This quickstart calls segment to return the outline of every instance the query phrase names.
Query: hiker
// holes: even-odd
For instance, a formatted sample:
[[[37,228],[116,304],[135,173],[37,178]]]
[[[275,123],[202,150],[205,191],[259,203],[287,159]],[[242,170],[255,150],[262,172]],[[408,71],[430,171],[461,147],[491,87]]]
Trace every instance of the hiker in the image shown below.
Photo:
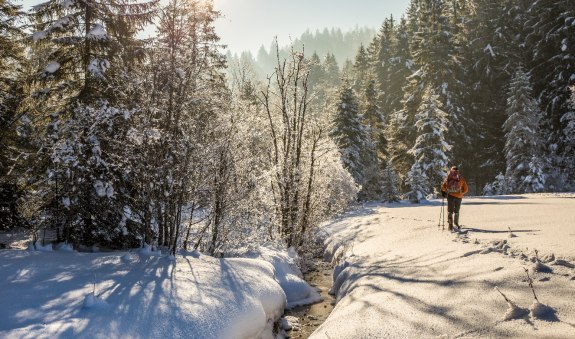
[[[459,212],[463,196],[468,192],[468,186],[464,178],[459,173],[458,167],[452,166],[441,186],[441,192],[443,197],[447,196],[448,208],[448,224],[449,222],[448,230],[453,231],[453,223],[459,231]]]

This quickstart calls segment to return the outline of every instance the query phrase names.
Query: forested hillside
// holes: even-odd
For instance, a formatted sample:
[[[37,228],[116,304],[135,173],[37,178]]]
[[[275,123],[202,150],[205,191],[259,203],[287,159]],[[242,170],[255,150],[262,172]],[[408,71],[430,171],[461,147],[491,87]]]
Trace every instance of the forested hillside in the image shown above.
[[[405,198],[416,202],[437,191],[447,166],[458,165],[476,193],[514,193],[573,190],[575,175],[575,113],[573,87],[575,83],[575,2],[568,0],[458,0],[413,0],[403,19],[386,18],[374,37],[368,28],[344,34],[337,30],[303,34],[290,48],[262,49],[255,59],[248,54],[227,58],[213,24],[219,16],[209,1],[189,0],[116,2],[102,1],[50,0],[25,13],[10,1],[0,1],[0,213],[2,229],[21,225],[35,234],[53,234],[55,239],[81,245],[128,247],[151,243],[171,249],[195,249],[220,256],[240,246],[269,241],[303,249],[313,245],[312,229],[358,198],[392,201]],[[138,39],[138,33],[148,24],[157,25],[154,39]],[[350,61],[345,63],[345,50],[353,53]]]

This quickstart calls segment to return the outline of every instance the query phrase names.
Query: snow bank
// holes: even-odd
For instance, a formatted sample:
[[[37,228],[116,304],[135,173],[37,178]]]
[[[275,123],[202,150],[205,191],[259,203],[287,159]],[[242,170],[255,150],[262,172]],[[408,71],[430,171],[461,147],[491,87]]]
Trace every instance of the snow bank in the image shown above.
[[[231,338],[273,338],[273,324],[280,318],[286,304],[285,293],[274,278],[274,267],[268,262],[251,259],[217,259],[206,256],[188,255],[173,257],[149,254],[155,252],[148,249],[140,251],[112,253],[45,252],[18,250],[0,250],[0,301],[0,338],[95,338]]]
[[[441,200],[432,200],[421,206],[403,203],[385,204],[367,204],[362,208],[349,212],[324,227],[328,233],[326,258],[335,264],[331,294],[337,295],[337,305],[326,321],[309,338],[420,338],[437,337],[490,338],[494,337],[527,338],[543,337],[564,338],[575,338],[575,300],[573,296],[575,246],[573,246],[573,221],[575,217],[575,195],[532,195],[464,199],[460,219],[464,229],[459,233],[443,231],[437,226],[441,205]],[[534,288],[533,292],[526,278],[526,270],[530,272]],[[539,301],[533,301],[535,290]],[[510,228],[515,237],[509,237]],[[494,289],[497,285],[501,294]]]
[[[269,246],[261,246],[257,249],[247,250],[239,253],[240,256],[245,257],[260,259],[270,263],[273,267],[275,272],[275,277],[285,293],[287,300],[286,308],[290,309],[298,306],[311,304],[322,301],[322,297],[316,288],[311,287],[303,278],[303,275],[297,265],[299,258],[293,247],[289,251],[285,251]]]

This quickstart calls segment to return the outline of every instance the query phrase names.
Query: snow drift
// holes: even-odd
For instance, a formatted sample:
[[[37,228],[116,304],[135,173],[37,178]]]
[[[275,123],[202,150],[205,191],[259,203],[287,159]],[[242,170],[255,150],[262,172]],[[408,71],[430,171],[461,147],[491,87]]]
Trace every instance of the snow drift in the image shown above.
[[[0,301],[0,337],[6,338],[197,338],[273,338],[273,324],[280,318],[286,305],[286,294],[273,276],[277,273],[273,265],[263,260],[249,259],[218,259],[197,254],[172,257],[163,255],[153,255],[149,248],[141,251],[126,253],[81,253],[65,251],[50,251],[0,250]]]

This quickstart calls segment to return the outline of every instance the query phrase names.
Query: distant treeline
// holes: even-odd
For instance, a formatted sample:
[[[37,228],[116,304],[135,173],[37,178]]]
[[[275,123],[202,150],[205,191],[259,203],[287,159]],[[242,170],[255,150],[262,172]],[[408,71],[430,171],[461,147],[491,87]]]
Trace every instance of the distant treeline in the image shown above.
[[[251,60],[256,68],[258,77],[264,78],[266,74],[271,73],[277,65],[277,53],[279,49],[279,59],[284,59],[289,56],[292,50],[299,51],[303,51],[307,57],[315,53],[323,59],[328,53],[334,56],[340,67],[344,65],[346,61],[352,61],[360,46],[369,44],[377,32],[375,29],[366,27],[357,27],[349,31],[344,32],[339,28],[324,29],[313,32],[308,29],[301,36],[294,39],[292,43],[285,46],[278,46],[275,40],[271,42],[268,48],[262,45],[255,56],[248,52],[243,52],[238,55],[234,55],[229,51],[227,57],[231,64],[240,60]]]

